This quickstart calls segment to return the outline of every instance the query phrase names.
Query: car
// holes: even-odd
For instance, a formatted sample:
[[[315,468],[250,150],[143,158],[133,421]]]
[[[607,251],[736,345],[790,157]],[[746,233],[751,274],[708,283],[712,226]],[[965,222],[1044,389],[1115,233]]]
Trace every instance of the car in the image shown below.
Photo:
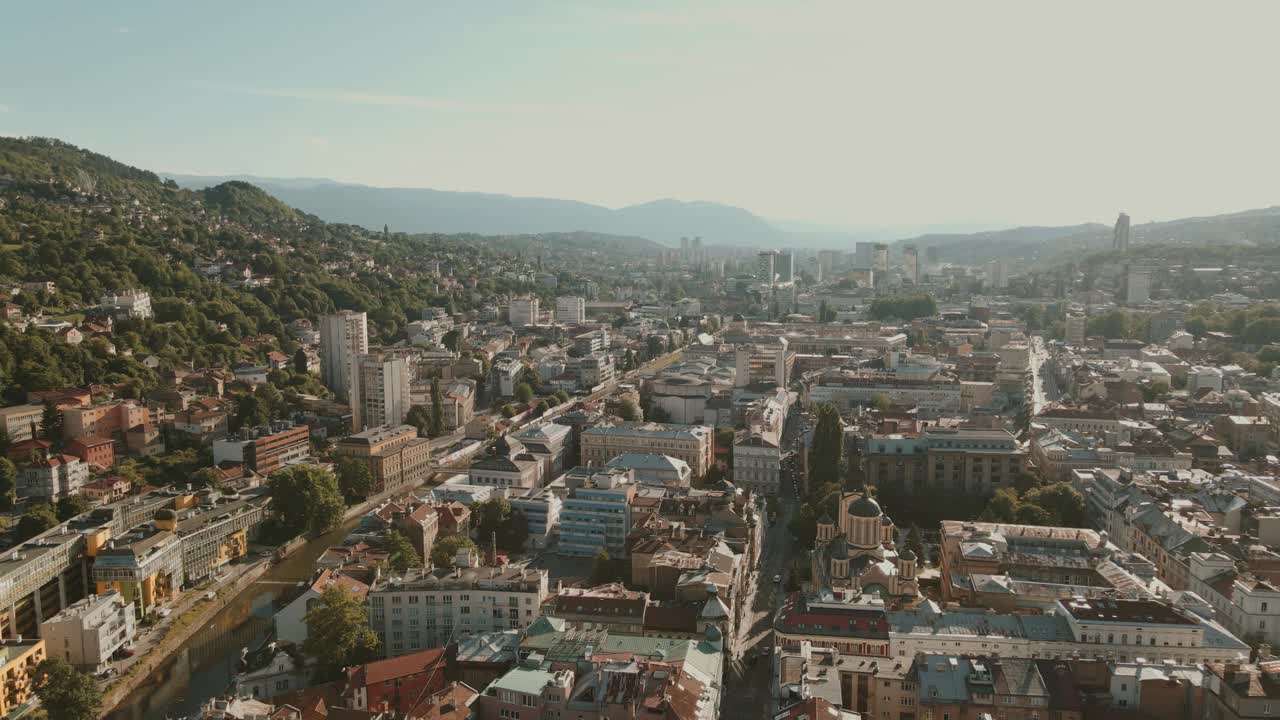
[[[776,584],[780,584],[782,581],[782,577],[779,573],[773,577],[773,582]]]

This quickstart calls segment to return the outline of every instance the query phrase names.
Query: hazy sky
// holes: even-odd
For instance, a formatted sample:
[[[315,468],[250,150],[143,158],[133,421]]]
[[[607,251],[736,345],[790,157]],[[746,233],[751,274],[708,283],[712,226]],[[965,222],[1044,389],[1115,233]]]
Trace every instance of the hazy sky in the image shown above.
[[[1280,3],[1082,2],[1069,3],[711,2],[556,3],[546,2],[59,2],[41,0],[0,5],[0,134],[56,136],[150,169],[194,173],[324,177],[364,183],[563,197],[616,206],[663,197],[726,202],[772,217],[834,224],[1017,223],[1111,222],[1122,208],[1138,222],[1280,204],[1280,102],[1278,95]]]

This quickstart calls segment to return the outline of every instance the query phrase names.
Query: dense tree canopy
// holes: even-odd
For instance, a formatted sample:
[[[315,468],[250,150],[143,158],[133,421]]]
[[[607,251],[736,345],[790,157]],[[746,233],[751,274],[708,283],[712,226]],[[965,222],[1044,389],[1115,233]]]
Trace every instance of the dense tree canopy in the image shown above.
[[[305,620],[308,627],[308,636],[303,649],[316,663],[316,682],[326,682],[339,678],[345,667],[364,663],[379,657],[380,644],[377,636],[369,626],[366,611],[362,603],[348,590],[340,585],[331,585],[323,591],[319,603],[306,613]]]
[[[62,659],[51,656],[36,667],[34,689],[49,720],[96,720],[102,710],[102,695],[95,678],[79,671]]]
[[[288,536],[293,536],[303,532],[323,532],[335,528],[341,523],[344,505],[336,477],[333,473],[319,467],[300,465],[281,470],[271,475],[269,482],[272,499],[271,507],[273,517],[280,532]]]

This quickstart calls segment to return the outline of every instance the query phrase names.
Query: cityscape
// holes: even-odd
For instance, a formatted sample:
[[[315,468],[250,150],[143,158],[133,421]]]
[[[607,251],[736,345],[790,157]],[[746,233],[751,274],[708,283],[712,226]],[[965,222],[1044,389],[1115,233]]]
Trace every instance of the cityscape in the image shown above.
[[[117,123],[114,112],[54,120],[23,108],[35,98],[59,105],[51,89],[0,89],[0,718],[60,720],[1257,720],[1280,715],[1280,258],[1280,211],[1235,188],[1195,205],[1170,190],[1160,206],[1150,199],[1160,169],[1141,168],[1143,190],[1060,197],[1067,221],[1017,222],[1047,201],[1009,196],[1008,221],[962,221],[924,181],[911,217],[873,215],[872,203],[721,202],[747,171],[649,144],[673,174],[703,177],[710,200],[609,201],[651,181],[632,147],[583,185],[563,185],[592,147],[587,125],[622,121],[588,103],[516,101],[482,92],[457,101],[386,91],[393,63],[359,90],[266,87],[282,69],[246,46],[265,75],[257,86],[214,73],[199,92],[225,99],[228,124],[254,112],[268,136],[294,103],[334,106],[299,149],[258,147],[259,139],[175,137]],[[753,39],[828,37],[813,9],[654,7],[647,13],[531,5],[507,8],[512,22],[630,41],[739,32]],[[563,169],[545,164],[546,192],[495,175],[491,193],[439,179],[459,157],[484,165],[533,125],[555,144],[568,107],[585,139]],[[383,54],[445,62],[446,50],[402,45],[402,32],[494,49],[510,27],[472,8],[388,8]],[[105,64],[149,68],[120,93],[166,92],[145,33],[181,25],[169,13],[122,6]],[[378,152],[357,163],[329,148],[396,134],[397,112],[422,115],[414,131],[454,138],[456,154],[397,146],[425,168],[415,182]],[[278,8],[232,32],[243,6],[210,20],[209,34],[248,39]],[[351,19],[322,3],[294,29],[330,32]],[[995,195],[1049,180],[999,177],[969,172]],[[43,28],[52,11],[24,7],[13,19]],[[176,100],[150,108],[177,124],[188,111]],[[533,93],[545,58],[525,45]],[[646,54],[654,87],[677,82]],[[794,176],[796,197],[830,182]],[[636,77],[615,101],[654,90]],[[61,58],[31,76],[58,78]],[[480,89],[473,66],[456,82]],[[170,75],[194,72],[183,56]]]

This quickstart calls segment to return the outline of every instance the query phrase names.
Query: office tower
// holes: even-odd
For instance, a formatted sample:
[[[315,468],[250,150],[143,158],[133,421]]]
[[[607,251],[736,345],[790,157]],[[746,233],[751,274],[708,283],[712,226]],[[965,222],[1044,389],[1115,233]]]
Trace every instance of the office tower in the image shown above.
[[[690,256],[691,246],[691,241],[689,237],[681,237],[681,256],[686,259]]]
[[[787,283],[792,282],[796,279],[794,271],[794,257],[792,253],[788,252],[780,252],[775,256],[774,265],[774,270],[778,283]]]
[[[540,300],[536,297],[511,299],[509,306],[509,321],[512,327],[518,328],[530,325],[538,325],[540,313]]]
[[[920,280],[919,263],[919,253],[917,247],[911,244],[903,245],[903,272],[905,277],[913,284],[918,284]]]
[[[936,246],[932,246],[925,249],[925,256],[926,268],[934,267],[938,265],[940,257],[940,249]]]
[[[320,326],[320,351],[322,382],[340,398],[346,400],[350,399],[350,389],[353,383],[355,360],[368,352],[367,319],[366,313],[344,310],[335,314],[322,316]]]
[[[585,302],[583,298],[579,297],[566,296],[557,298],[556,313],[556,322],[561,325],[582,324],[585,320]]]
[[[993,260],[988,263],[987,268],[988,282],[991,288],[996,289],[1003,289],[1008,287],[1008,272],[1007,263],[1003,260]]]
[[[360,356],[356,361],[358,384],[353,394],[352,408],[353,414],[353,430],[360,431],[370,427],[402,425],[411,405],[409,364],[406,358],[380,354]]]
[[[883,273],[888,271],[889,265],[889,245],[881,243],[875,243],[873,248],[872,257],[872,266],[875,271]]]
[[[873,254],[876,243],[866,242],[859,242],[855,244],[854,263],[854,268],[873,268]]]
[[[757,277],[766,284],[773,286],[776,275],[776,260],[779,254],[777,250],[769,250],[758,253]]]
[[[1122,212],[1119,216],[1114,227],[1113,240],[1113,251],[1126,252],[1129,248],[1130,230],[1130,219],[1128,215]]]

